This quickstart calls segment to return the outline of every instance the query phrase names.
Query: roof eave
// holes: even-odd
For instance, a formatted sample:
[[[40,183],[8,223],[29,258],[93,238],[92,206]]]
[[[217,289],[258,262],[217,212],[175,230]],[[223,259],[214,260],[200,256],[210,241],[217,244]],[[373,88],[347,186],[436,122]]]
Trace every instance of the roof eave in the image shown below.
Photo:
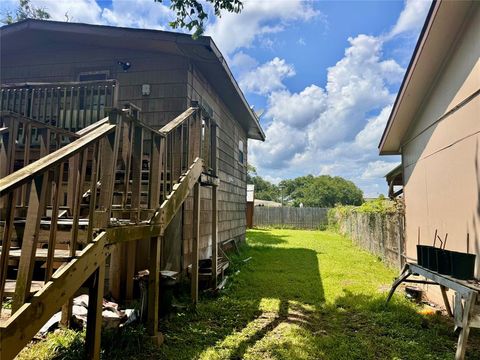
[[[421,52],[421,46],[424,42],[427,34],[427,30],[430,26],[435,14],[441,1],[433,0],[415,47],[413,54],[406,71],[399,90],[396,97],[394,104],[385,128],[378,146],[380,155],[397,155],[401,153],[400,146],[393,148],[387,148],[386,143],[388,137],[397,112],[401,102],[402,102],[405,92],[406,87],[414,69],[414,64],[416,63]]]
[[[207,37],[210,39],[210,47],[222,65],[225,72],[229,78],[237,93],[240,99],[247,110],[251,121],[256,128],[259,134],[247,134],[249,138],[258,140],[265,141],[265,134],[260,124],[256,115],[249,105],[244,95],[232,73],[225,59],[216,45],[214,41],[211,37]]]

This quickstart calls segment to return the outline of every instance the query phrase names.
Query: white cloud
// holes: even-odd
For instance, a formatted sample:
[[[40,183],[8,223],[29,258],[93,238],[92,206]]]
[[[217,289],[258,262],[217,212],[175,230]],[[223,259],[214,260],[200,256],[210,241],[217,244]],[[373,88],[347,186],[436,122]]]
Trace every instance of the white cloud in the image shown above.
[[[45,9],[50,14],[52,20],[63,21],[67,20],[66,14],[70,21],[81,22],[95,24],[101,23],[101,14],[102,10],[95,0],[80,0],[72,1],[50,0],[32,0],[31,2],[34,7]],[[18,6],[18,0],[3,0],[1,6],[2,10],[14,11]]]
[[[325,110],[327,101],[325,91],[316,85],[310,85],[300,92],[291,94],[289,91],[282,91],[274,92],[269,96],[268,103],[269,107],[265,116],[276,121],[289,124],[298,128],[303,128],[308,125],[321,113]]]
[[[278,185],[283,179],[284,178],[278,177],[274,177],[267,175],[266,177],[265,175],[265,180],[266,180],[274,184]]]
[[[388,120],[392,108],[391,104],[382,109],[379,115],[368,120],[366,126],[356,135],[354,143],[360,149],[364,151],[376,151],[379,141]]]
[[[102,20],[109,24],[115,26],[143,28],[162,30],[168,29],[168,22],[172,21],[175,17],[175,13],[166,6],[152,0],[112,0],[112,9],[104,8],[102,14]]]
[[[240,76],[239,84],[243,91],[265,95],[273,91],[286,88],[282,81],[284,79],[295,75],[295,70],[293,66],[285,62],[285,60],[275,57],[274,59]]]
[[[207,26],[206,34],[211,36],[222,52],[227,55],[232,53],[241,48],[247,48],[251,46],[255,40],[269,34],[277,33],[282,31],[293,21],[306,21],[320,14],[320,13],[313,8],[310,1],[296,0],[290,0],[286,1],[278,0],[245,0],[243,11],[239,14],[225,13]]]
[[[76,22],[83,23],[109,25],[127,27],[157,29],[166,29],[168,26],[168,22],[174,18],[174,14],[166,5],[149,0],[112,0],[111,4],[111,8],[103,8],[98,4],[96,0],[77,0],[73,1],[61,0],[32,0],[32,5],[39,8],[44,8],[51,16],[51,20]],[[18,4],[18,0],[3,0],[1,7],[2,10],[7,10],[14,11]]]
[[[243,73],[250,70],[258,65],[258,62],[254,58],[247,54],[242,51],[238,51],[238,52],[234,54],[228,62],[229,65],[241,73]]]
[[[388,36],[391,37],[404,33],[415,32],[413,33],[417,34],[423,25],[427,14],[431,4],[431,0],[405,0],[405,6],[398,19],[396,23],[390,32]]]
[[[394,59],[383,59],[383,40],[379,37],[360,35],[349,39],[350,45],[345,51],[343,58],[327,70],[327,82],[324,88],[312,84],[299,92],[293,93],[285,89],[271,91],[268,96],[268,107],[265,117],[270,121],[265,130],[267,138],[265,143],[252,142],[250,159],[262,175],[266,174],[274,177],[298,175],[307,173],[320,174],[341,175],[354,181],[365,189],[368,194],[378,194],[379,190],[374,184],[373,178],[383,182],[380,178],[394,166],[391,162],[378,160],[377,145],[391,110],[394,94],[390,89],[391,84],[398,85],[402,78],[404,70]]]
[[[367,166],[362,175],[362,179],[373,179],[381,177],[383,177],[390,171],[397,166],[398,166],[398,163],[394,163],[381,160],[379,160],[368,163]]]

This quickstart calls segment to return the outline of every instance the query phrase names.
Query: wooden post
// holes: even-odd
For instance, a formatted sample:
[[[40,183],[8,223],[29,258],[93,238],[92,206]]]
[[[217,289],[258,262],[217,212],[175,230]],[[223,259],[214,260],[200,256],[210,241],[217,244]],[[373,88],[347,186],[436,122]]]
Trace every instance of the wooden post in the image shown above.
[[[212,188],[212,211],[211,209],[212,223],[211,221],[212,226],[211,230],[212,234],[211,238],[212,240],[212,287],[215,289],[217,285],[217,281],[218,273],[217,275],[218,265],[218,239],[217,241],[218,235],[218,223],[217,200],[217,192],[218,188],[215,184]]]
[[[133,146],[132,167],[132,172],[131,205],[132,215],[131,219],[134,223],[140,221],[140,213],[141,191],[142,166],[143,156],[143,145],[144,139],[143,134],[143,130],[141,126],[134,126]]]
[[[153,337],[158,337],[158,332],[159,296],[160,276],[160,255],[161,243],[164,237],[154,237],[150,239],[149,275],[148,290],[147,331]]]
[[[110,123],[116,124],[115,132],[108,135],[102,140],[101,151],[101,189],[98,203],[100,211],[104,213],[103,217],[97,227],[105,228],[108,225],[110,218],[113,199],[113,192],[115,180],[115,176],[119,143],[119,136],[121,121],[116,111],[112,111],[109,116]]]
[[[22,243],[21,254],[19,263],[17,281],[15,291],[13,298],[12,313],[19,309],[26,301],[30,294],[30,290],[36,253],[38,239],[38,235],[40,227],[40,221],[45,207],[46,189],[48,173],[44,173],[35,177],[32,183],[29,199],[29,204],[27,213],[26,224]]]
[[[74,191],[72,214],[72,228],[70,234],[69,255],[73,258],[76,254],[79,231],[80,209],[83,192],[83,187],[86,170],[86,166],[88,155],[88,148],[86,148],[77,155],[80,159],[75,163],[78,163],[79,167],[73,170],[75,174],[74,176],[76,180],[74,184],[73,193]],[[72,314],[73,298],[70,298],[62,308],[62,317],[61,322],[63,326],[69,326]]]
[[[151,159],[150,157],[149,192],[148,196],[149,201],[148,205],[149,209],[157,209],[159,205],[160,201],[161,174],[162,170],[163,150],[163,146],[165,142],[159,135],[152,134]]]
[[[77,178],[78,172],[76,171],[79,166],[78,160],[78,156],[74,156],[69,158],[68,162],[67,193],[67,207],[70,209],[70,215],[73,211],[75,199],[75,186],[77,182]]]
[[[212,284],[213,288],[216,288],[218,276],[217,272],[218,270],[218,203],[217,199],[218,187],[219,186],[215,185],[212,188]],[[211,118],[210,121],[211,128],[210,141],[210,166],[212,170],[212,176],[217,176],[217,127]]]
[[[5,222],[4,226],[2,246],[2,251],[0,257],[0,302],[4,301],[3,300],[4,287],[5,285],[8,266],[10,245],[14,227],[15,208],[16,198],[15,194],[17,190],[14,190],[9,193],[7,197]],[[2,309],[0,306],[0,316]]]
[[[49,235],[47,259],[46,264],[45,277],[45,281],[49,280],[52,274],[53,270],[53,266],[54,254],[56,243],[56,239],[58,216],[60,200],[61,187],[63,175],[64,162],[55,168],[54,177],[55,184],[54,188],[53,201],[52,212]]]
[[[101,331],[102,323],[102,313],[105,272],[105,262],[103,261],[95,272],[91,276],[89,280],[89,298],[87,318],[86,341],[87,358],[90,359],[96,360],[100,359]]]
[[[13,172],[14,168],[15,157],[16,151],[16,141],[18,134],[18,122],[12,117],[8,119],[8,130],[9,128],[8,137],[8,143],[7,158],[8,156],[7,165],[7,173],[5,174],[9,174]]]
[[[195,306],[198,302],[198,270],[199,252],[200,230],[200,200],[201,202],[200,193],[200,183],[197,181],[194,186],[194,197],[193,220],[193,253],[191,279],[191,292],[192,302]]]
[[[132,172],[131,203],[131,219],[134,223],[138,223],[140,219],[141,187],[143,152],[143,145],[144,139],[142,127],[134,125],[133,129]],[[121,271],[125,271],[125,299],[130,301],[133,297],[133,278],[135,274],[135,262],[137,247],[138,243],[131,241],[124,244],[119,244],[120,248],[124,248],[126,262],[124,263]]]
[[[123,129],[122,134],[122,158],[124,165],[124,180],[122,200],[122,207],[125,208],[128,200],[128,195],[130,184],[129,185],[130,177],[131,159],[133,135],[133,122],[128,122],[124,121],[122,125]]]
[[[96,214],[96,227],[102,228],[106,228],[110,221],[113,198],[113,194],[115,182],[115,176],[119,144],[119,137],[121,126],[121,120],[116,111],[112,111],[109,115],[109,122],[117,125],[114,133],[110,134],[102,140],[101,147],[101,174],[100,178],[101,184],[101,188],[98,203],[99,210]],[[120,293],[119,285],[120,283],[120,274],[118,270],[118,266],[121,261],[121,251],[119,251],[118,245],[113,245],[111,253],[109,275],[109,288],[114,299],[118,300]]]
[[[30,161],[31,139],[31,134],[32,130],[30,124],[24,121],[23,126],[24,148],[24,154],[23,165],[24,167],[28,165]],[[27,186],[26,184],[22,186],[21,195],[21,205],[22,207],[26,206],[27,194]]]
[[[210,166],[212,170],[212,174],[213,176],[217,176],[217,170],[218,172],[217,165],[217,125],[211,119],[211,135],[210,142],[211,140],[210,153]]]
[[[89,243],[93,241],[94,217],[97,201],[97,194],[99,174],[100,156],[100,142],[96,142],[94,146],[92,157],[92,168],[90,190],[89,217],[87,233],[87,242]]]

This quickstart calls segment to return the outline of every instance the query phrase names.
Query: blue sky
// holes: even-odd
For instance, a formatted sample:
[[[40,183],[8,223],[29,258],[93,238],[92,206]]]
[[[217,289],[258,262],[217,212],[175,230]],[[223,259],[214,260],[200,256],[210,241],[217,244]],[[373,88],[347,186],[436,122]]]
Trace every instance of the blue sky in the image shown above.
[[[273,181],[309,174],[325,174],[342,176],[355,182],[368,197],[387,192],[383,175],[398,163],[398,157],[379,157],[377,146],[430,4],[428,0],[386,1],[315,1],[293,0],[245,0],[242,14],[225,14],[220,18],[210,18],[205,32],[212,37],[226,58],[248,100],[256,111],[263,111],[261,122],[268,138],[264,143],[249,141],[249,161],[257,168],[259,175]],[[169,30],[168,23],[174,17],[168,6],[149,0],[74,0],[32,0],[33,4],[46,8],[55,20],[65,20],[66,12],[71,21]],[[12,9],[18,0],[4,0],[0,5],[0,10]]]

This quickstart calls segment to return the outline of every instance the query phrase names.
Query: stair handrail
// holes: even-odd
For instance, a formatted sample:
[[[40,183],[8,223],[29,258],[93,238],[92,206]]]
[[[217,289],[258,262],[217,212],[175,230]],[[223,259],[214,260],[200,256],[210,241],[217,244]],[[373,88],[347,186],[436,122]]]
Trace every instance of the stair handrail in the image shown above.
[[[56,227],[53,220],[57,216],[60,193],[59,187],[63,180],[63,164],[72,159],[78,159],[78,168],[72,168],[72,172],[77,174],[75,179],[72,183],[75,194],[81,194],[89,150],[94,147],[93,156],[98,163],[100,152],[100,142],[110,137],[111,141],[115,137],[116,117],[114,114],[111,119],[113,123],[106,123],[85,135],[49,154],[48,152],[50,136],[43,136],[41,151],[41,158],[0,179],[0,197],[6,198],[5,218],[2,247],[0,258],[0,299],[3,299],[8,263],[16,213],[16,202],[18,190],[24,185],[31,183],[29,194],[28,209],[23,237],[19,267],[12,306],[12,313],[16,312],[29,298],[32,277],[41,219],[45,211],[49,186],[55,184],[53,218],[50,230],[50,237],[55,239]],[[75,256],[77,243],[80,209],[80,200],[77,199],[73,212],[73,222],[72,237],[70,244],[70,256]],[[47,268],[51,269],[54,259],[55,241],[53,247],[49,245],[47,260]],[[49,175],[51,170],[55,171],[52,179]]]
[[[0,180],[0,196],[4,196],[9,192],[32,180],[36,176],[41,175],[55,166],[73,156],[98,141],[105,136],[115,130],[116,125],[114,124],[105,123],[97,128],[69,144],[14,172],[1,179]]]

